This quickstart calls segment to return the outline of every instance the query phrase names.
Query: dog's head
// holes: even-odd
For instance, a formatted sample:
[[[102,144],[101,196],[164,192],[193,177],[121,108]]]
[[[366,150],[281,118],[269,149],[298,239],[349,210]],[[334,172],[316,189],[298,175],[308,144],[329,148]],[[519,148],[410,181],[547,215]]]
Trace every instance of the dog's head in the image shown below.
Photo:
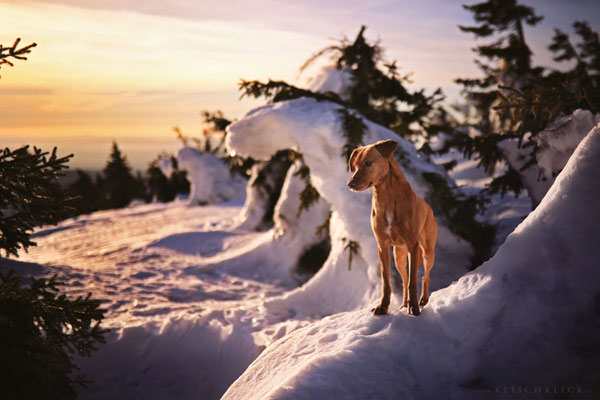
[[[397,146],[397,142],[393,140],[385,140],[366,146],[359,147],[353,151],[349,160],[350,171],[354,173],[348,183],[348,187],[354,191],[361,191],[366,189],[381,182],[390,171],[389,157],[393,157],[393,153]]]

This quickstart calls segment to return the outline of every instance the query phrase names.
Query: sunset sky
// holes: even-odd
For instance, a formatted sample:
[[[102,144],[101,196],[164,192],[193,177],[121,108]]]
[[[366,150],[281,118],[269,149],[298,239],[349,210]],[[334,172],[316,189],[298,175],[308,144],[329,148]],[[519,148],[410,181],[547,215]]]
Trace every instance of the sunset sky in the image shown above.
[[[26,61],[0,69],[0,147],[31,143],[47,147],[54,144],[68,152],[76,152],[73,167],[96,168],[103,164],[112,140],[118,140],[136,168],[143,168],[160,150],[173,151],[178,145],[171,130],[177,124],[187,134],[197,134],[201,129],[198,111],[222,109],[229,118],[236,118],[261,102],[254,100],[238,100],[237,84],[240,78],[265,80],[269,78],[296,82],[299,67],[311,54],[344,35],[352,39],[362,24],[368,25],[367,38],[380,39],[388,60],[396,59],[404,72],[413,72],[414,86],[432,89],[440,85],[451,98],[457,98],[460,89],[452,82],[457,77],[473,76],[477,73],[470,48],[475,44],[472,37],[459,31],[457,24],[472,24],[470,14],[461,8],[462,1],[444,0],[406,1],[320,1],[262,0],[254,1],[72,0],[53,0],[38,2],[0,0],[0,43],[10,46],[16,37],[22,37],[22,44],[38,43]],[[577,19],[589,20],[597,31],[600,2],[593,0],[525,1],[547,18],[536,28],[525,33],[536,54],[536,64],[551,65],[547,47],[555,26],[570,32],[570,24]]]

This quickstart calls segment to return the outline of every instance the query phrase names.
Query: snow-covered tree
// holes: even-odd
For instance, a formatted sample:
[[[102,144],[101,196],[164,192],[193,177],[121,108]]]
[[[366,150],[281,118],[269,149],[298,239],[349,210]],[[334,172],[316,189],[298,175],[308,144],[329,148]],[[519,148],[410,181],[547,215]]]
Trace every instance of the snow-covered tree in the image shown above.
[[[476,118],[469,123],[480,133],[474,136],[456,131],[452,143],[469,156],[475,156],[488,173],[493,174],[499,161],[506,161],[507,157],[498,145],[500,141],[513,137],[506,129],[510,132],[511,123],[506,118],[500,119],[493,108],[497,103],[503,86],[523,89],[529,85],[529,80],[541,74],[541,68],[532,68],[531,61],[532,52],[525,40],[524,25],[534,26],[543,19],[532,8],[520,4],[515,0],[490,0],[462,7],[471,12],[477,25],[471,26],[458,26],[462,31],[474,34],[477,39],[488,39],[488,43],[477,46],[473,49],[479,58],[476,62],[484,76],[478,78],[457,79],[456,82],[464,86],[463,91],[476,110]],[[517,169],[509,163],[505,173],[496,177],[490,185],[491,193],[504,193],[510,191],[518,194],[523,188],[523,183]]]
[[[362,26],[354,40],[342,39],[336,44],[325,48],[311,56],[301,68],[305,69],[320,57],[331,56],[333,64],[324,76],[315,78],[309,89],[303,89],[281,81],[240,81],[241,96],[262,97],[273,103],[307,97],[322,101],[328,101],[342,106],[338,113],[344,136],[346,140],[339,153],[348,159],[355,148],[364,144],[363,136],[366,131],[366,121],[370,120],[421,146],[422,156],[429,152],[428,140],[447,128],[447,114],[439,104],[443,97],[440,88],[427,95],[423,89],[412,91],[407,88],[408,76],[401,76],[396,62],[387,62],[384,58],[382,48],[376,43],[370,43],[364,36],[366,27]],[[494,238],[494,228],[478,221],[475,216],[483,210],[484,200],[479,196],[464,195],[458,188],[448,184],[447,179],[432,173],[421,176],[429,186],[428,201],[435,206],[436,215],[447,220],[452,230],[472,243],[477,252],[472,263],[476,265],[488,257]],[[311,184],[309,167],[304,169],[306,188],[302,191],[299,206],[301,210],[309,208],[320,196]],[[397,150],[396,155],[403,167],[408,168],[401,150]],[[348,250],[356,244],[348,242]]]
[[[600,95],[598,77],[600,65],[600,47],[597,34],[584,22],[576,22],[573,27],[582,40],[576,47],[571,43],[568,35],[557,29],[550,48],[556,62],[571,61],[575,66],[569,71],[548,70],[532,66],[532,52],[525,40],[524,25],[534,26],[544,18],[536,14],[533,8],[519,4],[516,0],[507,1],[489,0],[463,7],[473,13],[477,26],[459,26],[462,31],[474,34],[477,39],[489,39],[488,43],[473,48],[480,58],[476,62],[483,74],[481,78],[456,80],[464,86],[464,92],[476,111],[476,116],[468,121],[467,125],[474,129],[457,129],[446,147],[456,147],[469,157],[475,157],[489,174],[493,174],[498,165],[503,164],[507,167],[488,184],[487,192],[504,194],[510,192],[517,194],[526,189],[534,209],[551,185],[551,179],[544,175],[538,166],[537,153],[542,144],[537,136],[542,131],[547,138],[551,134],[545,130],[561,117],[569,115],[579,108],[597,113],[600,108]]]

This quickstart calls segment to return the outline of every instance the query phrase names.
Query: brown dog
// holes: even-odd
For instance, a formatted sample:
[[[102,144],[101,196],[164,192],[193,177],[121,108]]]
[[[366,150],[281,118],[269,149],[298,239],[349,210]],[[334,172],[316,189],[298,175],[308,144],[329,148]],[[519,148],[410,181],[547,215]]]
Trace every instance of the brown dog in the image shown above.
[[[350,170],[354,173],[348,183],[349,188],[354,191],[361,191],[371,187],[373,192],[371,221],[372,227],[378,246],[383,288],[381,303],[371,311],[377,315],[386,314],[389,307],[391,293],[390,276],[390,258],[389,245],[393,246],[396,267],[402,278],[403,286],[403,307],[408,306],[408,313],[416,316],[420,314],[419,305],[424,307],[428,303],[430,272],[434,263],[437,226],[432,210],[426,202],[415,194],[406,180],[393,154],[398,142],[387,140],[370,145],[357,148],[352,152],[349,162]],[[419,303],[417,303],[417,271],[421,263],[424,258],[424,273],[422,281],[422,293]],[[408,275],[406,268],[408,254],[410,262]]]

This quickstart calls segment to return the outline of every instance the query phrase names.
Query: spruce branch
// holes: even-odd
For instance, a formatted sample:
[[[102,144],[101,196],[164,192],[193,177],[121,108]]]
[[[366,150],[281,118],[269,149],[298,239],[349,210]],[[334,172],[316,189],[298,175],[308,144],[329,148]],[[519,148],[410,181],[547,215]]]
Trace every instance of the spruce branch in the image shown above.
[[[21,40],[20,38],[17,38],[11,47],[5,47],[0,43],[0,69],[3,64],[7,64],[12,67],[15,64],[9,59],[12,58],[19,60],[28,60],[24,55],[31,53],[31,49],[37,46],[36,42],[23,47],[17,48]]]
[[[358,254],[360,248],[360,244],[357,242],[348,238],[344,237],[340,239],[345,245],[343,250],[347,250],[349,255],[348,260],[348,269],[350,272],[352,261],[354,256]]]

